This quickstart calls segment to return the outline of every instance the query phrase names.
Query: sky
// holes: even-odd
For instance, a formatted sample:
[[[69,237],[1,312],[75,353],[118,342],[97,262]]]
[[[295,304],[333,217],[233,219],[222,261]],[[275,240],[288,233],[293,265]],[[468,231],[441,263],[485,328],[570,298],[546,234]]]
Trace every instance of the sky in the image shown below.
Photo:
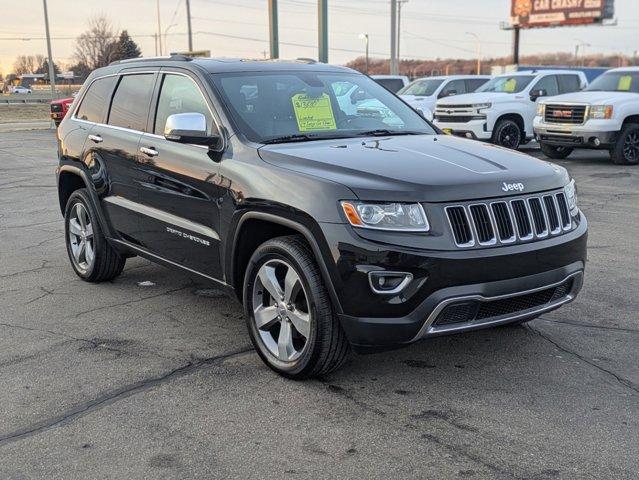
[[[508,20],[510,0],[408,0],[402,7],[400,53],[402,58],[428,59],[441,58],[475,58],[477,45],[472,33],[481,37],[482,57],[507,56],[511,51],[511,32],[501,30],[499,24]],[[267,0],[191,0],[194,50],[211,50],[213,56],[262,58],[268,51],[268,23]],[[106,15],[117,30],[126,29],[141,48],[144,56],[156,55],[153,34],[157,32],[156,0],[47,0],[48,4],[54,61],[64,65],[73,63],[74,39],[86,29],[90,16]],[[615,0],[618,25],[527,30],[521,33],[521,54],[564,51],[574,52],[576,43],[587,43],[585,53],[608,53],[632,55],[639,47],[639,0]],[[368,33],[371,57],[388,57],[390,38],[390,0],[329,0],[329,63],[343,64],[364,53],[364,42],[358,35]],[[42,0],[0,0],[0,73],[9,73],[17,55],[47,54]],[[317,57],[317,0],[279,0],[280,54],[281,58]],[[167,51],[187,50],[185,0],[160,0],[161,28]]]

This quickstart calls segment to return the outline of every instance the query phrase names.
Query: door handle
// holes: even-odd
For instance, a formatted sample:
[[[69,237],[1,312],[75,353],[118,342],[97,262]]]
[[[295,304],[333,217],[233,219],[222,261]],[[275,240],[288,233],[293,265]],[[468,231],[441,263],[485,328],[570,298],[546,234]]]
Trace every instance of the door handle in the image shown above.
[[[95,143],[101,143],[103,142],[103,138],[99,135],[89,135],[88,138]]]
[[[159,153],[158,151],[152,148],[146,147],[141,147],[139,151],[150,157],[154,157],[158,155]]]

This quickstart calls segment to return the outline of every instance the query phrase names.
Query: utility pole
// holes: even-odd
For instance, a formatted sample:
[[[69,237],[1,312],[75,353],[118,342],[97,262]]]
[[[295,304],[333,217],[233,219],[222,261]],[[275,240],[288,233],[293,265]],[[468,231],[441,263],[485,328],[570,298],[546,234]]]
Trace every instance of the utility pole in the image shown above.
[[[369,71],[369,34],[365,33],[359,34],[359,38],[364,40],[365,42],[365,74],[368,75]]]
[[[269,32],[270,54],[270,59],[275,59],[279,58],[279,50],[278,27],[278,13],[277,0],[268,0],[269,18]]]
[[[318,58],[319,62],[328,63],[328,0],[318,0]]]
[[[397,52],[396,44],[397,36],[397,20],[396,16],[397,12],[397,0],[391,0],[390,5],[391,10],[390,15],[390,23],[391,21],[390,30],[390,75],[398,75]]]
[[[472,32],[466,32],[466,34],[471,36],[474,37],[477,43],[477,59],[476,74],[479,75],[481,74],[481,42],[480,37],[476,34]]]
[[[191,19],[190,0],[186,0],[187,25],[188,33],[188,51],[191,52],[193,51],[192,24]]]
[[[160,4],[159,0],[156,0],[157,20],[158,33],[157,33],[159,40],[158,44],[159,46],[159,54],[161,57],[162,53],[162,32],[161,28],[160,11]]]
[[[57,95],[56,93],[55,78],[55,71],[52,54],[51,41],[49,25],[47,4],[47,0],[43,0],[45,26],[47,43],[48,61],[49,78],[51,93],[52,100],[56,99]]]
[[[520,27],[518,26],[514,26],[513,29],[513,64],[518,65],[519,63],[520,36]]]
[[[398,4],[397,11],[397,30],[396,51],[397,51],[396,55],[398,64],[401,63],[400,47],[401,33],[401,12],[403,4],[408,2],[408,0],[398,0],[397,3]]]

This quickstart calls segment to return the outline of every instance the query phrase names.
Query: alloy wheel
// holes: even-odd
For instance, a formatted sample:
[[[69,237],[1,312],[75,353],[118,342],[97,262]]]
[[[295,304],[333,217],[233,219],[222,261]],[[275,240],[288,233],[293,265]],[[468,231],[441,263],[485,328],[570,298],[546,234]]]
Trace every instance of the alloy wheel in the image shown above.
[[[300,278],[298,274],[292,266],[283,260],[277,259],[272,259],[263,264],[258,271],[253,287],[252,297],[253,301],[253,320],[261,342],[266,349],[281,362],[293,362],[299,358],[307,345],[311,326],[311,317],[308,297]]]
[[[87,272],[93,265],[95,258],[95,248],[93,227],[86,207],[81,203],[76,203],[73,207],[69,218],[68,233],[68,239],[72,254],[72,259],[76,267],[83,272]]]
[[[624,158],[628,161],[633,163],[636,162],[639,157],[639,132],[635,131],[628,134],[625,139],[623,147],[623,152]]]
[[[520,133],[518,127],[514,124],[508,124],[503,127],[499,133],[499,144],[504,147],[514,149],[518,147],[520,138]]]

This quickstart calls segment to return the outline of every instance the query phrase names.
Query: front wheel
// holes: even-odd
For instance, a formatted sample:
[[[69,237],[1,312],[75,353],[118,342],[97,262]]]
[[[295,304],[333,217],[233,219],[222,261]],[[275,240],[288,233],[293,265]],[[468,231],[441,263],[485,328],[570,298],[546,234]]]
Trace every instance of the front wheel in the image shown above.
[[[540,147],[543,154],[549,158],[554,159],[564,159],[568,157],[572,152],[574,148],[562,146],[556,146],[540,143]]]
[[[639,124],[627,124],[622,130],[617,140],[615,145],[610,152],[613,163],[619,165],[636,165],[639,161]]]
[[[510,119],[503,119],[498,121],[493,131],[492,143],[510,149],[516,150],[519,146],[522,140],[523,135],[520,126],[514,121]]]
[[[252,256],[246,271],[243,295],[250,338],[261,359],[272,369],[281,375],[293,379],[302,379],[326,374],[340,367],[347,358],[350,348],[344,332],[335,314],[320,272],[313,255],[303,238],[296,236],[274,238],[261,245]]]

